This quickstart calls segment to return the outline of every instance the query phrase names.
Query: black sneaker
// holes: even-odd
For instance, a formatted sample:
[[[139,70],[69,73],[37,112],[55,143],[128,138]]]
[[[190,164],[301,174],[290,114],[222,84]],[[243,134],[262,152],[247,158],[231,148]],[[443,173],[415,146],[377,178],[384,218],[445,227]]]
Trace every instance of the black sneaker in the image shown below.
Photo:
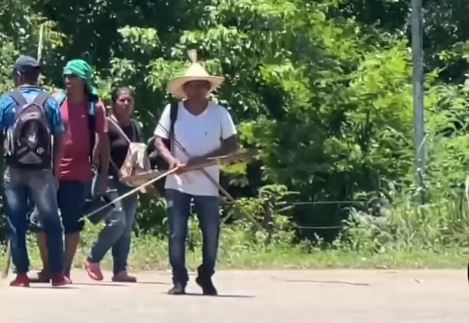
[[[185,286],[183,284],[179,283],[175,283],[174,285],[168,292],[169,295],[184,295],[185,293]]]
[[[218,293],[211,279],[212,278],[205,279],[207,278],[203,278],[200,276],[199,275],[196,279],[196,283],[202,288],[203,292],[204,295],[211,296],[216,296],[219,294]]]

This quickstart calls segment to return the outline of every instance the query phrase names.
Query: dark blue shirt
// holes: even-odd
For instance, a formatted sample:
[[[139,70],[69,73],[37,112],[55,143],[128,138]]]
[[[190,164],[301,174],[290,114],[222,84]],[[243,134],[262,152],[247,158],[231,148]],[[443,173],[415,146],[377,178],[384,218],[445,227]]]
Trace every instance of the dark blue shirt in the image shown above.
[[[15,123],[15,115],[17,104],[13,98],[9,95],[3,95],[0,99],[0,131],[3,133]],[[58,135],[64,133],[65,129],[58,103],[53,97],[49,97],[45,105],[46,112],[49,119],[50,128],[52,135]],[[20,86],[19,88],[27,102],[32,102],[43,89],[37,86]]]

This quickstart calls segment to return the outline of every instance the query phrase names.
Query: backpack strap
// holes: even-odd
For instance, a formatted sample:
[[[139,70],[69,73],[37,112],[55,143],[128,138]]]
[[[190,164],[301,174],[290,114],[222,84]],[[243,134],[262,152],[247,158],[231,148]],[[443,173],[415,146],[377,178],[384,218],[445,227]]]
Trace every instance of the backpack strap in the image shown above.
[[[96,140],[95,135],[96,137],[96,102],[94,101],[90,101],[88,105],[88,127],[90,135],[90,149],[89,156],[90,160],[93,160],[93,156],[94,148]],[[55,96],[56,101],[58,102],[59,108],[61,107],[67,98],[66,92],[62,91]]]
[[[131,124],[133,131],[134,138],[132,139],[136,142],[142,142],[142,138],[140,125],[139,125],[137,121],[132,119],[131,122]]]
[[[97,128],[96,124],[97,104],[95,101],[90,101],[88,107],[88,113],[89,129],[91,133],[96,133]]]
[[[126,140],[130,148],[130,144],[134,142],[140,142],[140,135],[138,127],[135,120],[130,120],[130,125],[132,133],[132,134],[131,138],[129,138],[113,115],[110,116],[106,118],[110,122],[110,126],[112,126],[117,131],[120,136]],[[111,156],[110,161],[110,162],[113,167],[116,171],[119,176],[120,172],[120,168],[116,165]]]
[[[93,160],[93,155],[96,142],[96,135],[97,127],[96,123],[97,123],[96,117],[97,103],[96,101],[90,101],[88,107],[88,125],[90,136],[90,150],[89,154],[90,160]]]
[[[18,89],[17,89],[9,94],[13,98],[17,105],[21,107],[22,106],[28,103],[27,101],[20,90]]]
[[[176,101],[173,101],[170,106],[170,127],[168,137],[168,141],[169,141],[168,145],[168,149],[171,150],[172,144],[172,142],[174,138],[174,126],[177,118],[178,110],[178,104],[180,104]]]
[[[90,133],[95,133],[96,131],[96,123],[95,119],[96,111],[96,102],[94,101],[90,101],[88,107],[88,122]],[[67,98],[67,96],[65,92],[61,91],[55,97],[56,101],[58,102],[59,108],[61,107]]]
[[[154,135],[147,141],[147,149],[146,151],[151,163],[155,166],[165,168],[166,163],[158,153],[155,146],[155,141],[158,136]],[[177,118],[178,108],[178,102],[173,100],[170,104],[170,127],[168,135],[168,139],[163,139],[163,142],[167,149],[171,151],[171,146],[172,138],[174,138],[174,126]]]
[[[178,110],[178,103],[179,102],[175,101],[171,103],[170,110],[170,123],[169,136],[172,138],[174,134],[174,126],[177,118]]]
[[[97,102],[95,101],[89,101],[88,111],[88,115],[93,116],[97,115],[96,114],[97,106]]]
[[[65,101],[67,97],[65,92],[59,92],[55,98],[58,103],[59,109],[62,106]]]
[[[44,107],[45,104],[49,97],[49,96],[46,92],[42,91],[36,96],[36,97],[33,101],[33,103],[41,107]]]
[[[129,144],[133,142],[132,141],[122,129],[122,128],[118,123],[118,121],[114,120],[114,116],[111,116],[106,119],[113,125],[113,126],[120,136],[126,140]],[[135,135],[135,131],[133,123],[131,122],[132,131]]]

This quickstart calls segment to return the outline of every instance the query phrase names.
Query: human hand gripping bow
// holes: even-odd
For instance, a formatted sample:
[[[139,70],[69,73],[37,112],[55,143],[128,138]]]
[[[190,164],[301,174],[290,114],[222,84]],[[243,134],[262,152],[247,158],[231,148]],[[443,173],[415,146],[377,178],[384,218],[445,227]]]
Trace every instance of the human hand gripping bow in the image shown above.
[[[181,143],[176,140],[173,135],[172,140],[177,147],[189,158],[189,162],[181,167],[178,171],[179,172],[191,170],[192,166],[191,165],[195,166],[199,165],[198,170],[202,171],[205,176],[217,187],[228,200],[234,204],[237,204],[237,202],[228,191],[223,188],[204,168],[211,165],[208,165],[202,168],[201,169],[200,164],[211,160],[215,162],[212,165],[218,162],[220,157],[211,157],[210,155],[215,154],[213,153],[206,156],[196,157],[192,157],[182,145]],[[241,208],[241,212],[257,226],[261,230],[263,230],[262,226],[249,214],[242,209]],[[253,157],[254,153],[248,152],[241,158],[246,159]],[[169,131],[161,123],[157,123],[159,127],[169,135]],[[229,159],[236,155],[232,152],[227,154],[223,154],[224,158],[228,158]]]
[[[174,173],[179,174],[183,172],[188,171],[190,166],[196,166],[195,169],[200,171],[208,178],[210,182],[218,188],[230,201],[235,202],[234,198],[220,185],[218,181],[213,178],[205,169],[206,168],[197,167],[196,165],[203,163],[212,159],[214,163],[212,165],[216,164],[216,160],[222,157],[228,157],[236,151],[238,147],[236,142],[230,144],[227,150],[223,148],[209,154],[202,156],[191,156],[185,148],[177,139],[172,136],[171,141],[177,146],[180,151],[184,153],[189,160],[185,165],[181,166],[181,162],[172,155],[168,159],[168,164],[170,169],[175,167],[182,166]],[[166,127],[160,123],[158,123],[158,127],[159,127],[169,135],[170,131]]]
[[[165,177],[178,172],[183,172],[188,171],[199,170],[212,165],[218,164],[222,161],[229,161],[238,159],[243,157],[242,155],[234,156],[222,155],[224,156],[218,156],[206,158],[197,162],[193,162],[189,165],[190,164],[182,164],[167,171],[161,172],[160,171],[159,175],[149,180],[135,188],[120,196],[90,213],[83,216],[80,220],[82,221],[86,218],[93,216],[93,215],[102,211],[106,208],[127,197],[133,194]]]

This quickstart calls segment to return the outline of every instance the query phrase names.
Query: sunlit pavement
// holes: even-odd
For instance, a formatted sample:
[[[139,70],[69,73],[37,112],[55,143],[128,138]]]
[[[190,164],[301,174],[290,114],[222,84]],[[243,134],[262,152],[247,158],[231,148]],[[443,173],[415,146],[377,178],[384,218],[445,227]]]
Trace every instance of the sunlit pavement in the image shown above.
[[[167,272],[147,272],[138,274],[139,283],[130,285],[109,282],[110,274],[106,275],[107,280],[98,283],[91,281],[83,271],[74,271],[72,278],[75,283],[68,288],[52,288],[45,284],[32,285],[30,289],[10,288],[6,280],[1,283],[0,294],[1,322],[75,323],[102,322],[120,323],[137,322],[234,322],[239,323],[266,322],[327,322],[361,323],[410,322],[469,322],[469,288],[465,271],[346,271],[340,270],[318,271],[220,271],[216,275],[214,280],[221,296],[215,297],[200,296],[200,291],[192,274],[187,296],[170,296],[165,293],[170,287],[171,275]]]

